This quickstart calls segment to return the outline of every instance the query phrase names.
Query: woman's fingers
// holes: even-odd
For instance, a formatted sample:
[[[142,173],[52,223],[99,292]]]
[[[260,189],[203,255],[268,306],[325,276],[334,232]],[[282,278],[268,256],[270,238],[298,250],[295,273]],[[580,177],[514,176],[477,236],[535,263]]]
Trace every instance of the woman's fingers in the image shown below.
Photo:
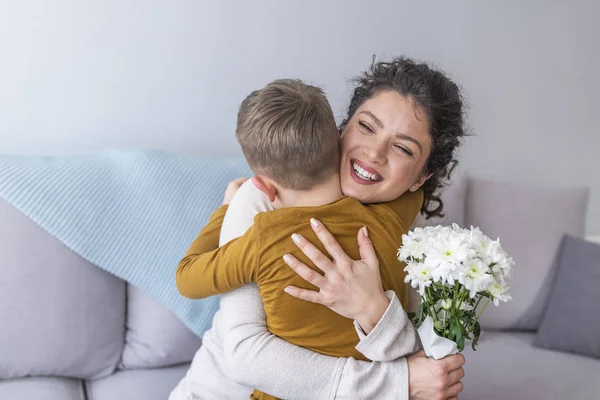
[[[310,268],[291,255],[287,254],[283,256],[284,262],[291,268],[300,276],[305,280],[310,283],[319,288],[323,287],[328,283],[325,277],[316,271]]]
[[[446,357],[442,359],[447,369],[447,371],[451,372],[456,370],[460,368],[464,365],[465,361],[465,359],[463,355],[459,354],[454,354],[456,355],[451,355]]]
[[[298,234],[293,234],[292,239],[294,242],[307,257],[320,269],[325,273],[326,273],[332,270],[332,261],[328,258],[318,249],[302,236]]]
[[[358,242],[361,259],[367,263],[367,265],[377,267],[379,266],[377,257],[372,243],[368,236],[368,231],[366,226],[359,230],[358,235]]]
[[[288,294],[299,299],[307,301],[318,304],[322,304],[320,297],[320,293],[312,290],[298,288],[294,286],[288,286],[283,290]]]
[[[460,381],[452,385],[447,389],[446,394],[448,397],[453,398],[453,396],[457,396],[454,398],[457,398],[459,393],[463,392],[463,385]]]
[[[455,384],[461,380],[462,380],[465,374],[463,368],[459,368],[454,370],[449,373],[449,385],[451,385]]]
[[[335,238],[320,221],[316,220],[315,218],[311,218],[310,221],[313,230],[331,257],[336,260],[340,260],[347,259],[348,257]]]

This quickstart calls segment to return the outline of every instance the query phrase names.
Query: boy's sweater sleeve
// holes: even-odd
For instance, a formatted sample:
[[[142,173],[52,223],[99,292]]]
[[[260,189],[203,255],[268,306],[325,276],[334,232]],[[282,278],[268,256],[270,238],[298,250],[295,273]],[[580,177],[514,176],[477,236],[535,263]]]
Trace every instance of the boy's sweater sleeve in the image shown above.
[[[216,229],[216,224],[220,227],[223,217],[214,213],[207,225],[192,244],[177,268],[176,279],[177,288],[183,296],[194,299],[199,299],[228,292],[254,280],[258,263],[257,243],[254,226],[249,229],[242,237],[232,240],[222,247],[215,249],[218,245],[219,233]]]
[[[408,317],[394,291],[389,290],[384,293],[390,299],[390,303],[386,311],[373,330],[367,336],[364,332],[356,320],[354,322],[355,328],[359,337],[359,342],[356,349],[369,359],[373,361],[390,361],[405,357],[419,350],[421,346],[416,329]]]
[[[205,253],[217,249],[219,246],[219,237],[221,229],[226,213],[228,209],[228,205],[222,205],[212,213],[207,224],[193,243],[188,250],[188,253],[193,252],[199,254]]]

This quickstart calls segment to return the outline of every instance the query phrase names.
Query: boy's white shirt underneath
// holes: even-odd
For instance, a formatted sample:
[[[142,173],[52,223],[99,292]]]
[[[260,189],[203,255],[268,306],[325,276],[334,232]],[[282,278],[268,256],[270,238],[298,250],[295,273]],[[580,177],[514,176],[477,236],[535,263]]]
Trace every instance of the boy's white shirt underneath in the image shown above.
[[[169,400],[198,399],[248,399],[254,388],[280,398],[291,399],[364,399],[371,398],[408,400],[408,370],[405,358],[399,358],[418,349],[418,342],[404,341],[415,331],[393,291],[385,292],[391,301],[384,315],[375,328],[367,337],[355,322],[360,341],[357,347],[366,357],[378,361],[370,362],[359,361],[352,358],[339,358],[322,355],[284,341],[268,331],[262,302],[256,284],[249,284],[221,296],[220,309],[215,315],[212,328],[204,334],[202,347],[198,350],[186,375],[170,395]],[[274,209],[267,197],[248,180],[240,188],[230,203],[221,228],[220,245],[243,235],[252,224],[257,213]]]

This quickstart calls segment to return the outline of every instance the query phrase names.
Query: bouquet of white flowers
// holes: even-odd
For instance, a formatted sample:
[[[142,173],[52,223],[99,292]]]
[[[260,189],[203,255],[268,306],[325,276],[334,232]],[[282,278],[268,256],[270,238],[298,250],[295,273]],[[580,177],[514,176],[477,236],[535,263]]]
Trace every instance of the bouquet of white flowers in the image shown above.
[[[418,289],[422,302],[416,313],[412,317],[427,355],[437,359],[464,350],[466,340],[470,340],[475,351],[481,330],[478,320],[490,301],[497,305],[510,299],[507,282],[511,275],[514,262],[501,247],[499,240],[493,241],[477,228],[464,229],[455,224],[445,227],[440,226],[415,229],[402,237],[403,243],[398,252],[398,259],[407,264],[405,282]],[[484,298],[482,309],[478,311]]]

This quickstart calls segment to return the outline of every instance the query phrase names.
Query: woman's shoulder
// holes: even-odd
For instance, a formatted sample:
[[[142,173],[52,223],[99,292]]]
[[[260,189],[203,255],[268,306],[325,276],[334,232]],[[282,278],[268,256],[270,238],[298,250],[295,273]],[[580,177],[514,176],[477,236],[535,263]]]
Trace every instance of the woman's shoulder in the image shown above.
[[[424,199],[424,194],[422,188],[413,192],[407,191],[396,199],[388,202],[368,204],[368,206],[371,211],[379,215],[387,217],[391,216],[399,222],[405,230],[408,230],[412,225],[422,207]]]

